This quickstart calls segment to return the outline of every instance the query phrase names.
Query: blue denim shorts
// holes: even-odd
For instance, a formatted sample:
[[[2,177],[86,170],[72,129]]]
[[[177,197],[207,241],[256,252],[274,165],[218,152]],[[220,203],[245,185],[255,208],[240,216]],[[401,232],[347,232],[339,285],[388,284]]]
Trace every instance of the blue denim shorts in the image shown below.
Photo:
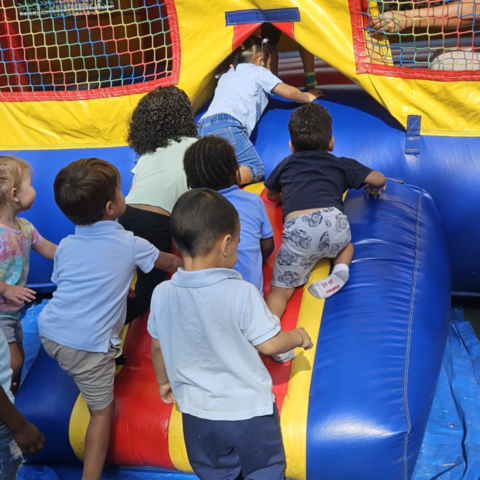
[[[15,480],[17,477],[17,473],[23,464],[24,458],[9,429],[2,423],[0,423],[0,480]]]
[[[251,174],[253,183],[260,181],[264,177],[265,169],[263,163],[250,140],[245,127],[236,119],[230,115],[226,114],[218,114],[202,118],[198,125],[199,136],[202,137],[210,135],[214,135],[224,138],[234,147],[239,165],[249,167]]]

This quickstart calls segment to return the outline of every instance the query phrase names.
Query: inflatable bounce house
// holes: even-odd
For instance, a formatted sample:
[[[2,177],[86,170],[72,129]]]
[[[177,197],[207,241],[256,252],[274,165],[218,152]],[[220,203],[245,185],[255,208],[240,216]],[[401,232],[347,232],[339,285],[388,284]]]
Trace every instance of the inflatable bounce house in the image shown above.
[[[55,205],[51,186],[59,168],[81,157],[99,157],[114,163],[123,175],[123,190],[128,192],[135,155],[126,145],[127,120],[141,96],[159,86],[176,85],[185,90],[198,110],[212,96],[217,66],[264,22],[271,23],[322,60],[317,76],[325,95],[318,101],[332,112],[337,155],[353,157],[401,182],[390,181],[382,198],[367,198],[360,192],[348,192],[345,203],[355,248],[350,281],[343,290],[325,301],[313,298],[305,289],[297,290],[282,320],[284,330],[303,325],[313,339],[315,349],[298,353],[293,363],[280,364],[264,359],[273,379],[287,456],[287,478],[302,480],[410,480],[418,456],[434,394],[446,340],[451,294],[480,294],[480,226],[477,220],[480,201],[480,117],[475,3],[440,2],[442,14],[429,5],[399,10],[405,2],[377,2],[369,0],[216,0],[3,0],[0,9],[0,151],[17,155],[33,164],[37,201],[26,215],[47,238],[56,242],[74,230]],[[124,333],[127,363],[115,377],[116,413],[107,461],[108,465],[153,467],[160,478],[192,478],[184,443],[180,411],[160,401],[151,361],[146,318],[140,318]],[[17,406],[47,436],[45,451],[30,460],[42,464],[81,464],[88,412],[74,382],[41,350],[18,393]],[[288,154],[288,118],[297,105],[273,97],[253,136],[268,173]],[[50,262],[34,256],[28,283],[38,291],[52,291]],[[281,208],[265,200],[279,248],[282,233]],[[285,80],[294,82],[298,61],[286,53],[281,64]],[[321,260],[315,267],[311,281],[327,276],[330,264]],[[247,187],[264,197],[262,183]],[[265,266],[267,288],[274,259]],[[445,57],[455,59],[448,70]]]

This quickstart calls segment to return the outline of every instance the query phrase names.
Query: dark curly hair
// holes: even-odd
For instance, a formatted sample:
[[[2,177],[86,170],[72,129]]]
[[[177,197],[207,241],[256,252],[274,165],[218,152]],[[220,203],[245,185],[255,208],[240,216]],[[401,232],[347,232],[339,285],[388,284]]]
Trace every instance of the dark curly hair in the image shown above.
[[[226,139],[215,136],[207,136],[202,138],[190,146],[186,151],[184,157],[184,168],[187,180],[187,185],[191,188],[208,188],[216,191],[236,185],[238,181],[239,166],[237,160],[234,149]]]
[[[130,119],[127,142],[137,154],[142,155],[153,153],[159,148],[166,148],[172,140],[179,142],[182,136],[197,137],[197,131],[194,113],[189,99],[184,91],[174,86],[168,87],[159,87],[145,95],[139,102]]]
[[[237,65],[243,63],[251,63],[256,56],[262,52],[265,65],[266,65],[269,57],[269,50],[268,43],[263,41],[260,37],[252,35],[248,38],[232,53],[231,60],[232,65],[233,65],[235,69]]]
[[[330,142],[332,135],[332,119],[327,109],[316,103],[309,103],[299,108],[293,112],[290,118],[288,126],[291,139],[292,145],[296,152],[307,151],[328,151]]]

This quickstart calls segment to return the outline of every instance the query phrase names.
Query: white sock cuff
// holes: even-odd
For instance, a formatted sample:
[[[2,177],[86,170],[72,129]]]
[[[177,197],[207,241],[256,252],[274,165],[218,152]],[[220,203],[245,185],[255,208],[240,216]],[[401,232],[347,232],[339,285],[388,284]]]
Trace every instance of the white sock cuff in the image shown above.
[[[332,274],[337,272],[344,271],[349,272],[349,266],[345,264],[338,264],[336,265],[335,265],[332,271]]]

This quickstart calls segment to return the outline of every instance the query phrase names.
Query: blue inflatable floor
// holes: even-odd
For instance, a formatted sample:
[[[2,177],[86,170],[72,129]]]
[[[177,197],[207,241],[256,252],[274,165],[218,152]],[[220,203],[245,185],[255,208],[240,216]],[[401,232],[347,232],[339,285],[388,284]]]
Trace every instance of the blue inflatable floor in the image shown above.
[[[464,320],[462,305],[454,302],[446,351],[434,401],[419,459],[412,480],[479,480],[480,470],[480,345],[469,322]],[[33,465],[26,465],[20,471],[18,478],[22,480],[81,480],[81,469],[74,467],[57,467]],[[26,357],[26,372],[33,361],[40,344],[38,337],[37,318],[46,301],[28,309],[23,319]],[[159,477],[159,469],[137,468],[106,468],[103,476],[104,480],[147,480]],[[195,476],[183,474],[162,472],[161,478],[175,480],[194,480]]]

